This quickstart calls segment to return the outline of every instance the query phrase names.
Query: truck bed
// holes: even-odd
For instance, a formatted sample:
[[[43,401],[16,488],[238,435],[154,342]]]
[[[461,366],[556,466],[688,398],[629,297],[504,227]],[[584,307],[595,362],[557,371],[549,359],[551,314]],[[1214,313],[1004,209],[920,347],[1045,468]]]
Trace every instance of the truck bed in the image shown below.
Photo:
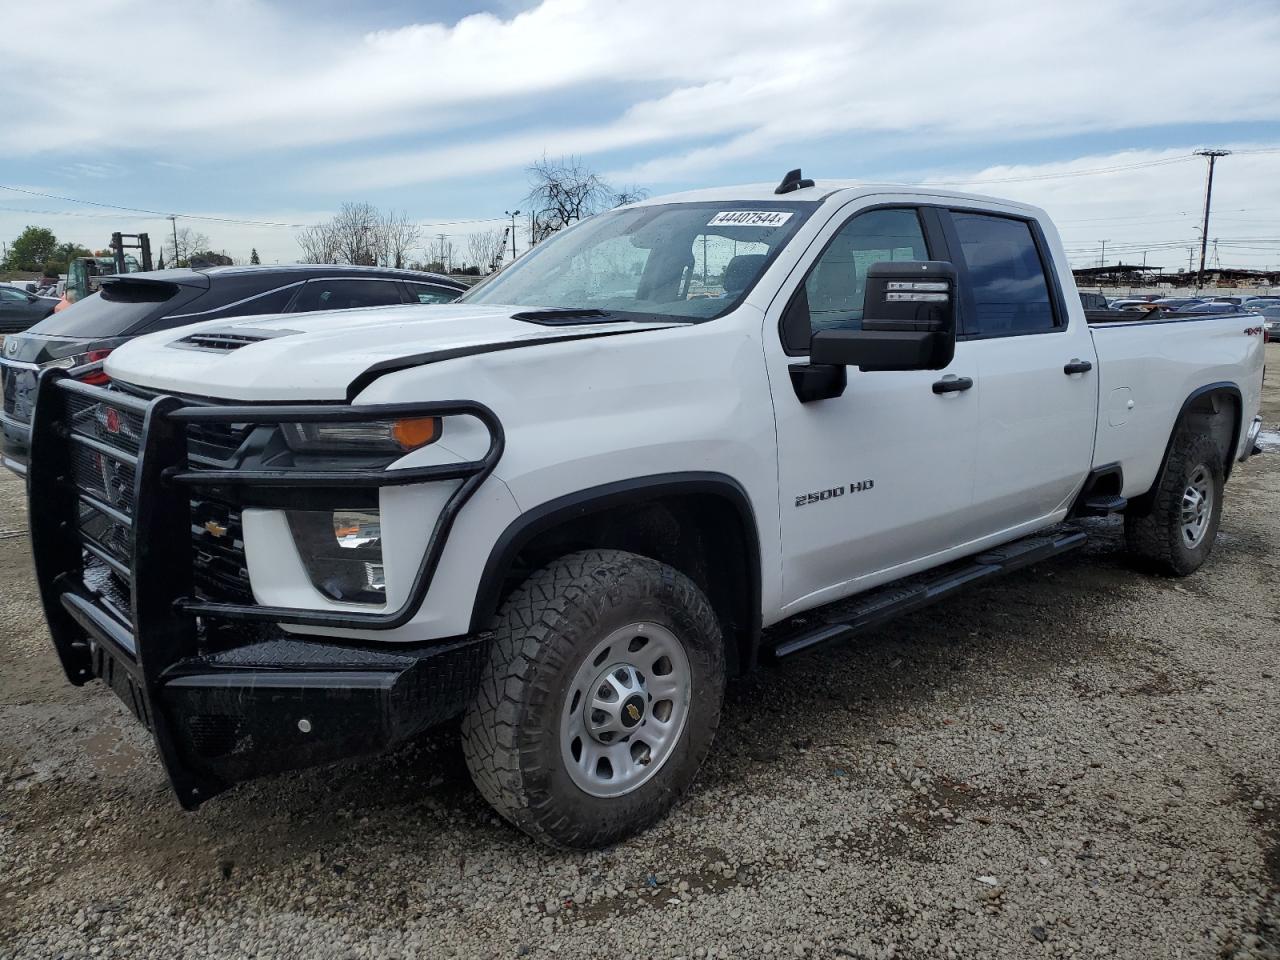
[[[1136,496],[1151,488],[1164,458],[1165,442],[1188,401],[1207,387],[1235,386],[1244,404],[1236,412],[1236,421],[1258,406],[1264,352],[1259,320],[1251,314],[1188,314],[1151,318],[1131,313],[1135,320],[1094,319],[1095,314],[1120,312],[1089,311],[1089,326],[1099,362],[1098,427],[1095,441],[1094,468],[1118,463],[1124,472],[1123,496]],[[1224,451],[1234,443],[1231,460],[1238,458],[1245,431],[1241,427],[1234,437],[1222,437]]]

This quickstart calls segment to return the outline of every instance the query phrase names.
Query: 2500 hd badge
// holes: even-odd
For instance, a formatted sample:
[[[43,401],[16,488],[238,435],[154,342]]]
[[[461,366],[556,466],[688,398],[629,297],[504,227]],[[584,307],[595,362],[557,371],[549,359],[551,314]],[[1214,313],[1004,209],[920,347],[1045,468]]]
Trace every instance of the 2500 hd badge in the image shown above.
[[[796,496],[794,504],[797,508],[833,499],[842,496],[847,492],[852,493],[863,492],[874,488],[874,480],[867,479],[861,481],[848,483],[847,487],[843,485],[816,492]]]

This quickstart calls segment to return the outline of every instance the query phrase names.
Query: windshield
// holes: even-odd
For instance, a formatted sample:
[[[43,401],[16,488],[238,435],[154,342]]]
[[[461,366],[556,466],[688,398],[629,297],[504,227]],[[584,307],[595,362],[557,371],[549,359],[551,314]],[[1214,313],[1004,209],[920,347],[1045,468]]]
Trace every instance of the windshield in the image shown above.
[[[736,307],[787,240],[818,204],[814,203],[677,203],[617,210],[595,216],[548,239],[506,269],[462,298],[462,302],[601,311],[608,313],[655,315],[693,320],[710,319]]]

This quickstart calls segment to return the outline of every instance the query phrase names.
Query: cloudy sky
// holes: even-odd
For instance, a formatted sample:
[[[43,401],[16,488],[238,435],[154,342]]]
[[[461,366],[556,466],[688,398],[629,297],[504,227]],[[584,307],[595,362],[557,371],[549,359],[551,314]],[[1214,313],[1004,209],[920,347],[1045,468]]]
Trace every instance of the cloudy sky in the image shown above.
[[[1077,265],[1117,258],[1183,267],[1196,240],[1206,167],[1195,148],[1220,145],[1237,151],[1219,163],[1211,235],[1223,265],[1280,266],[1280,4],[1274,0],[1071,0],[794,0],[773,6],[732,0],[518,0],[356,3],[342,0],[46,0],[8,5],[0,19],[0,88],[8,92],[0,139],[0,238],[12,239],[27,222],[51,226],[59,236],[101,248],[113,229],[166,234],[170,212],[240,259],[255,245],[266,262],[296,258],[295,226],[323,220],[345,200],[364,200],[408,213],[428,230],[462,240],[468,231],[497,226],[528,190],[524,168],[542,154],[576,154],[615,180],[661,193],[702,185],[776,180],[794,165],[812,176],[887,182],[930,182],[1038,202],[1056,217]]]

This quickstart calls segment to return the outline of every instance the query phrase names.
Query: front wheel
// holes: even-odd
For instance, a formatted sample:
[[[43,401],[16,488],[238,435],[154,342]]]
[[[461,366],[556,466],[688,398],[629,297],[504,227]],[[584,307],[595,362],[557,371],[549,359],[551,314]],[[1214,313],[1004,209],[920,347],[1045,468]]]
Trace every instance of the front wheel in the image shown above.
[[[1161,572],[1176,576],[1186,576],[1198,569],[1210,555],[1217,534],[1223,502],[1224,480],[1223,456],[1216,443],[1207,435],[1187,432],[1176,437],[1149,512],[1143,515],[1125,515],[1125,531],[1128,548]]]
[[[531,836],[557,846],[588,848],[614,843],[659,819],[691,784],[711,745],[719,719],[725,680],[723,642],[716,616],[703,593],[685,575],[655,560],[619,551],[595,550],[566,555],[533,575],[508,598],[495,620],[493,648],[478,691],[463,721],[463,750],[476,786],[498,813]]]

